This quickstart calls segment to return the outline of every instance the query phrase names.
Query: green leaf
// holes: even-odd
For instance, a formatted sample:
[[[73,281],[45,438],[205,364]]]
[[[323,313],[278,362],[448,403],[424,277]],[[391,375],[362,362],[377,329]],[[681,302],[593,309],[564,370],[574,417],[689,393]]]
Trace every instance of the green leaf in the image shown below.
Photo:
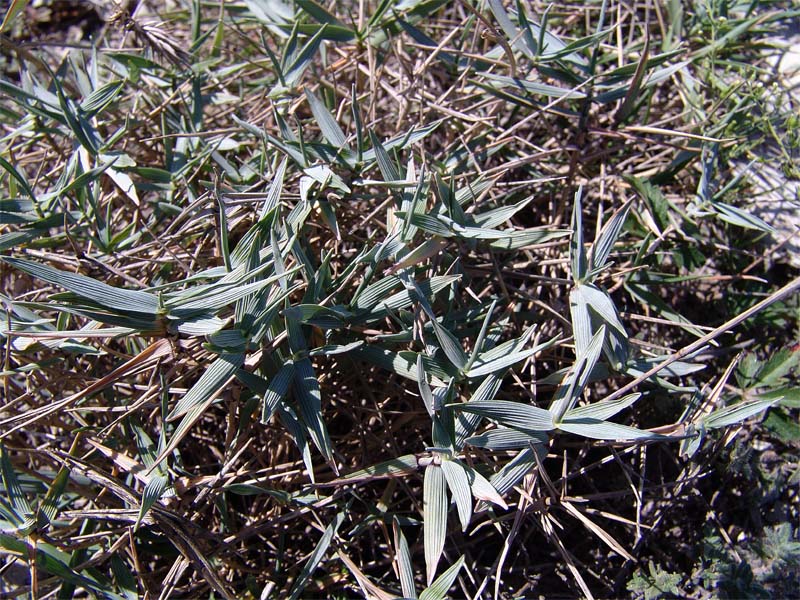
[[[468,438],[464,441],[471,445],[496,451],[527,448],[532,444],[545,444],[549,439],[547,434],[541,431],[512,429],[513,428],[499,427]]]
[[[326,426],[322,416],[321,395],[319,385],[313,366],[307,357],[294,362],[294,387],[302,418],[308,427],[312,439],[317,447],[329,463],[333,463],[333,450]]]
[[[304,565],[302,570],[295,581],[290,594],[290,600],[295,600],[300,597],[306,586],[309,578],[324,557],[331,543],[339,528],[346,518],[346,512],[340,512],[335,516],[333,521],[329,524],[311,555]]]
[[[566,98],[577,100],[585,99],[586,95],[584,92],[570,88],[564,88],[538,82],[530,81],[526,79],[514,78],[492,73],[484,73],[483,76],[493,85],[497,87],[512,87],[535,95],[561,99]]]
[[[447,515],[448,509],[446,480],[442,468],[434,464],[430,464],[426,468],[424,478],[423,496],[424,534],[424,548],[428,585],[432,583],[444,546],[447,528]]]
[[[456,504],[457,510],[462,526],[462,531],[466,531],[469,525],[472,515],[472,499],[469,478],[465,469],[458,461],[444,458],[441,463],[441,467],[446,479],[447,485]]]
[[[605,338],[605,326],[601,326],[591,339],[588,345],[584,348],[578,348],[578,358],[573,368],[569,372],[557,390],[555,397],[549,409],[556,421],[560,420],[563,415],[571,410],[581,397],[600,356]]]
[[[168,475],[153,473],[150,477],[146,484],[144,489],[139,512],[136,522],[133,530],[137,530],[141,522],[152,507],[163,496],[169,485],[169,479]]]
[[[641,397],[642,393],[632,393],[611,401],[603,400],[568,410],[564,415],[565,420],[588,418],[601,420],[605,420],[609,419],[625,409],[631,406]]]
[[[768,398],[737,404],[719,409],[712,412],[703,418],[702,422],[707,429],[714,429],[724,427],[742,422],[747,419],[764,411],[779,402],[779,399]]]
[[[582,186],[575,192],[571,225],[572,234],[570,242],[570,254],[572,274],[573,280],[577,283],[584,281],[588,275],[588,263],[585,250],[582,223]]]
[[[245,355],[241,353],[235,354],[222,354],[208,367],[200,378],[179,401],[168,416],[167,420],[174,420],[184,415],[192,408],[202,404],[215,397],[223,391],[225,383],[235,375],[244,362]]]
[[[486,353],[480,355],[466,374],[469,378],[479,377],[493,373],[496,373],[532,356],[543,350],[552,346],[558,339],[554,338],[526,350],[511,352],[503,356],[489,360],[485,360]]]
[[[505,509],[509,507],[491,483],[477,471],[466,465],[462,465],[468,476],[472,493],[475,498],[479,500],[493,503]]]
[[[487,400],[485,401],[474,401],[447,405],[454,410],[478,414],[491,419],[509,427],[525,430],[542,431],[549,431],[556,428],[551,413],[544,409],[526,404],[502,400]]]
[[[385,461],[357,471],[341,477],[338,481],[343,482],[354,483],[362,481],[370,481],[374,479],[392,477],[410,474],[417,471],[419,467],[417,455],[409,454]]]
[[[603,227],[592,246],[589,260],[591,272],[596,272],[604,267],[615,242],[619,236],[633,202],[629,201],[623,205]]]
[[[324,138],[335,147],[349,150],[346,146],[346,137],[343,131],[322,101],[315,95],[306,88],[304,91],[310,107]]]
[[[1,25],[0,23],[0,33],[6,32],[10,27],[12,22],[25,8],[28,3],[28,0],[11,0]]]
[[[33,512],[29,503],[21,488],[9,456],[4,446],[0,444],[0,472],[5,493],[11,503],[13,509],[14,525],[22,530],[28,529],[34,525]]]
[[[777,352],[762,366],[757,375],[760,385],[771,386],[780,384],[789,373],[800,364],[800,351],[787,348],[782,348]]]
[[[455,581],[461,568],[464,564],[464,557],[462,556],[426,589],[420,595],[419,600],[444,600],[449,597],[446,594]]]
[[[645,440],[660,440],[669,439],[669,437],[647,431],[599,419],[587,417],[565,418],[558,424],[558,428],[563,431],[591,439],[606,440],[636,441]]]
[[[410,552],[407,541],[401,529],[396,515],[392,520],[394,536],[395,555],[403,596],[407,598],[417,598]]]
[[[159,307],[158,297],[147,292],[117,288],[81,275],[60,270],[28,260],[8,257],[0,257],[0,259],[14,267],[51,284],[59,286],[81,297],[89,300],[115,312],[154,315],[158,313]]]

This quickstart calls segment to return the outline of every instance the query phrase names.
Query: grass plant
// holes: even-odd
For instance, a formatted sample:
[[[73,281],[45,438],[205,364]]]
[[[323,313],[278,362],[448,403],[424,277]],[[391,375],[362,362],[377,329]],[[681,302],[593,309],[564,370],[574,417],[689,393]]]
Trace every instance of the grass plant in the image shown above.
[[[800,15],[789,2],[713,0],[654,3],[594,0],[581,4],[488,0],[234,1],[180,0],[109,8],[101,27],[76,42],[33,21],[34,3],[12,1],[0,30],[3,72],[0,81],[0,281],[2,373],[0,412],[0,575],[3,597],[190,598],[294,598],[737,597],[787,596],[798,592],[798,324],[800,276],[772,258],[787,236],[751,211],[752,182],[735,161],[757,170],[764,140],[777,143],[785,177],[798,177],[798,97],[769,61],[782,51],[774,38]]]

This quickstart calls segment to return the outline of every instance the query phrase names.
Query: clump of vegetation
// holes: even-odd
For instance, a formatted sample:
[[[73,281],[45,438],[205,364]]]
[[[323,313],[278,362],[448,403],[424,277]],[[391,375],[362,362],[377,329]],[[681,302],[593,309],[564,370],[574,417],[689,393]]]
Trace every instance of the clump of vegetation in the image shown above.
[[[81,31],[36,27],[36,5],[13,1],[2,25],[0,257],[3,370],[0,412],[0,571],[6,596],[191,597],[559,597],[781,596],[796,593],[798,440],[798,275],[769,259],[783,235],[748,209],[749,180],[733,163],[759,160],[765,137],[776,137],[787,178],[796,175],[797,144],[773,133],[792,128],[796,98],[766,61],[780,49],[762,41],[800,14],[781,3],[715,0],[647,6],[597,0],[580,7],[494,0],[319,3],[310,0],[207,3],[187,1],[119,6]]]

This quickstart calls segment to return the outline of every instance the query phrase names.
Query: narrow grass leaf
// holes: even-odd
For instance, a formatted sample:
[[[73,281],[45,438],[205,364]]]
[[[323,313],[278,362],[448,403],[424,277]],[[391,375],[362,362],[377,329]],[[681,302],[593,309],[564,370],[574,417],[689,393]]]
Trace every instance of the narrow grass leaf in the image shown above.
[[[399,171],[396,165],[389,155],[386,148],[371,129],[369,135],[373,149],[373,153],[382,175],[386,181],[397,181],[401,179]],[[367,159],[367,153],[365,153],[365,159]]]
[[[318,380],[311,362],[307,357],[294,362],[294,387],[302,418],[308,427],[312,440],[329,463],[333,464],[333,450],[325,423],[322,418],[321,395]]]
[[[139,511],[134,527],[134,532],[138,529],[140,524],[154,504],[161,499],[168,487],[169,483],[169,477],[163,474],[153,473],[150,477],[144,488]]]
[[[405,598],[417,598],[415,586],[413,569],[411,561],[411,555],[407,541],[402,531],[397,517],[393,517],[392,521],[395,551],[395,559],[399,575],[402,593]]]
[[[80,103],[80,107],[87,118],[92,118],[104,110],[119,94],[122,90],[125,84],[125,80],[116,80],[108,83],[96,89]]]
[[[713,201],[712,205],[721,219],[727,222],[744,228],[758,230],[767,233],[774,233],[775,229],[760,218],[749,212],[735,206],[718,201]]]
[[[621,123],[633,113],[636,103],[640,101],[640,90],[646,73],[649,56],[650,40],[649,31],[645,29],[645,38],[644,47],[638,64],[636,70],[630,83],[625,97],[615,114],[614,119],[617,124]]]
[[[7,451],[3,445],[0,445],[0,473],[2,476],[3,487],[6,495],[10,501],[13,508],[13,514],[15,518],[17,527],[24,527],[32,525],[33,512],[27,498],[23,492]]]
[[[492,73],[486,73],[482,75],[493,85],[499,87],[513,87],[535,95],[553,98],[567,98],[577,100],[585,99],[586,95],[584,92],[570,88],[565,88],[524,79],[510,77]]]
[[[557,422],[566,412],[573,408],[582,395],[600,356],[602,350],[606,332],[605,326],[601,326],[591,339],[587,346],[579,352],[577,361],[557,390],[554,400],[549,409]]]
[[[303,74],[315,56],[322,40],[327,26],[323,25],[307,42],[290,65],[283,71],[283,80],[286,86],[290,88],[295,87],[299,82]]]
[[[619,209],[607,223],[605,223],[592,247],[590,255],[590,267],[592,271],[597,271],[603,268],[624,224],[633,201],[628,201]]]
[[[578,283],[584,280],[588,274],[588,263],[585,250],[582,223],[582,186],[575,192],[571,223],[572,235],[570,242],[570,255],[573,280]]]
[[[642,393],[632,393],[611,401],[603,400],[568,410],[564,415],[565,420],[588,418],[601,420],[605,420],[609,419],[625,409],[631,406],[641,397]]]
[[[715,410],[703,418],[703,423],[706,429],[715,429],[740,423],[749,418],[762,412],[777,403],[781,399],[770,398],[768,399],[762,399],[738,404]]]
[[[547,410],[519,402],[500,400],[487,400],[485,401],[473,401],[465,403],[457,403],[449,405],[453,410],[477,414],[491,419],[506,426],[524,430],[545,431],[553,430],[555,426],[551,413]]]
[[[478,357],[487,333],[491,320],[493,314],[497,304],[497,298],[495,298],[490,306],[484,319],[478,336],[474,344],[473,350],[467,362],[462,369],[468,372]]]
[[[36,203],[36,196],[34,193],[32,188],[27,180],[14,166],[1,156],[0,157],[0,165],[21,187],[24,192]],[[8,223],[8,220],[3,222]]]
[[[545,444],[549,439],[547,434],[541,431],[525,430],[514,429],[505,427],[499,427],[484,432],[478,435],[472,436],[464,441],[470,445],[496,451],[525,448],[530,446],[530,444]]]
[[[465,561],[464,556],[461,556],[456,562],[444,572],[427,588],[419,596],[419,600],[445,600],[448,596],[448,591],[455,581]]]
[[[484,354],[480,355],[471,368],[465,373],[469,378],[478,377],[501,371],[550,347],[557,341],[557,337],[525,350],[513,352],[506,355],[486,361],[482,360],[485,356]]]
[[[424,478],[423,500],[424,528],[424,549],[428,586],[433,581],[444,547],[446,537],[448,505],[447,500],[447,484],[442,468],[434,464],[430,464],[426,468]]]
[[[602,319],[602,321],[618,332],[623,338],[627,338],[627,333],[623,325],[619,319],[618,313],[613,301],[610,297],[607,292],[592,284],[579,284],[576,288],[577,292],[588,307]]]
[[[158,296],[145,292],[114,287],[81,275],[55,269],[46,265],[23,259],[7,257],[0,257],[0,259],[14,267],[51,284],[61,287],[77,295],[97,303],[110,310],[125,313],[129,312],[154,315],[158,312],[159,306]]]
[[[315,119],[324,137],[329,143],[338,148],[346,149],[346,137],[341,128],[322,101],[312,92],[306,89],[304,91]]]
[[[295,600],[300,597],[306,586],[311,575],[318,566],[324,557],[331,543],[339,528],[344,521],[346,516],[346,512],[340,512],[335,516],[333,521],[329,524],[320,540],[298,576],[290,592],[290,600]]]
[[[345,483],[352,483],[365,482],[385,478],[398,477],[416,472],[419,468],[419,462],[417,456],[413,454],[405,455],[379,463],[363,469],[358,470],[325,484],[320,484],[320,486],[331,485],[339,485]]]
[[[466,531],[469,525],[472,515],[472,496],[470,490],[470,483],[469,478],[465,469],[458,461],[447,459],[443,459],[441,465],[441,467],[446,479],[447,485],[454,500],[462,527],[462,531]]]
[[[507,504],[494,487],[484,476],[474,469],[466,465],[462,465],[467,474],[472,493],[475,498],[479,500],[496,504],[504,509],[508,509]]]
[[[354,300],[351,306],[359,310],[367,310],[372,308],[389,296],[389,292],[400,285],[401,281],[397,276],[391,275],[380,280],[366,287]]]
[[[0,26],[0,33],[6,32],[10,28],[13,21],[25,8],[29,0],[12,0],[6,9],[6,13]]]
[[[629,441],[656,440],[668,439],[662,435],[628,426],[594,418],[584,417],[577,418],[565,418],[558,424],[558,428],[563,431],[591,439]]]
[[[455,424],[455,441],[457,448],[461,448],[466,439],[474,433],[478,426],[481,420],[481,415],[469,413],[461,412],[456,413]],[[499,390],[502,383],[502,379],[494,374],[489,374],[483,379],[478,387],[472,395],[469,401],[482,401],[493,400]]]
[[[241,353],[235,354],[222,354],[208,367],[200,378],[179,401],[169,415],[167,420],[174,420],[186,414],[192,407],[202,404],[215,397],[222,391],[227,381],[234,376],[243,363],[245,355]]]
[[[501,496],[505,494],[509,491],[528,473],[537,466],[537,462],[533,452],[539,453],[540,460],[543,460],[547,453],[547,449],[538,444],[533,448],[527,448],[521,451],[510,461],[504,465],[490,478],[490,482]]]
[[[431,417],[434,415],[434,398],[427,380],[426,374],[424,368],[423,357],[421,353],[417,357],[417,380],[421,397],[427,411]]]

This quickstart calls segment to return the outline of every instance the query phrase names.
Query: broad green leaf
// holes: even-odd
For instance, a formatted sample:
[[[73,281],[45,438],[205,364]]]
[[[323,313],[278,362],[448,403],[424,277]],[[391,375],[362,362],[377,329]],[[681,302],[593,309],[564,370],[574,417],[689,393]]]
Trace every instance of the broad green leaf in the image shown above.
[[[540,431],[549,431],[555,429],[553,418],[550,412],[541,408],[519,402],[514,402],[502,400],[488,400],[486,401],[473,401],[465,403],[458,403],[449,405],[453,410],[467,412],[481,415],[504,425],[518,429]]]
[[[424,478],[423,498],[424,530],[424,549],[428,586],[433,581],[443,550],[446,537],[448,505],[447,500],[447,484],[442,468],[436,464],[431,464],[426,467]]]
[[[441,467],[446,479],[447,485],[456,504],[457,510],[462,526],[462,531],[466,531],[469,525],[472,515],[472,498],[470,488],[470,482],[465,468],[457,460],[443,459],[441,463]]]
[[[800,364],[800,351],[787,348],[782,348],[770,357],[770,358],[759,370],[757,375],[760,385],[775,385],[780,384],[784,377]]]

